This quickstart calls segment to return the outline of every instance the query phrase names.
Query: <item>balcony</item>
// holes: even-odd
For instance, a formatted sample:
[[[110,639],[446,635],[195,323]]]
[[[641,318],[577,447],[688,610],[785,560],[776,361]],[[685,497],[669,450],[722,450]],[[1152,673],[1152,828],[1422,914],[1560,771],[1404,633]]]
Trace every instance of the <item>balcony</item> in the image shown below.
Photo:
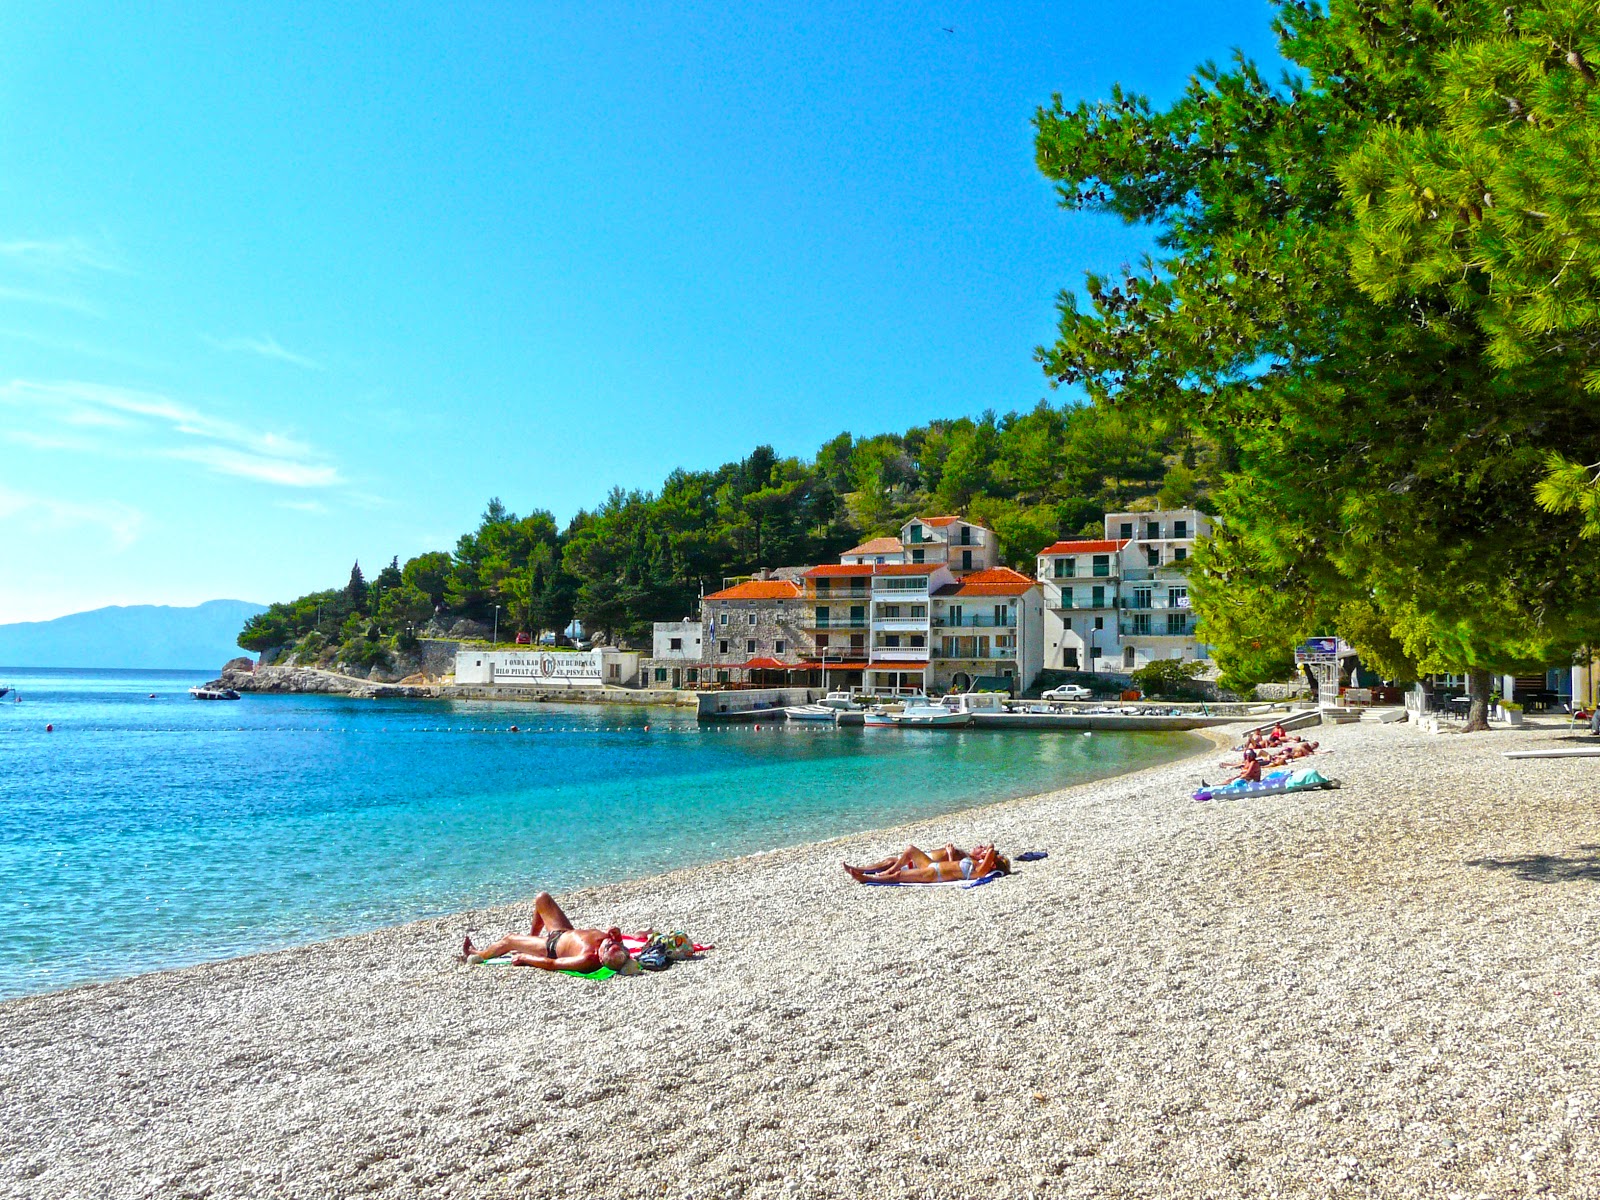
[[[1143,566],[1125,568],[1122,573],[1122,580],[1129,582],[1181,581],[1186,579],[1189,562],[1186,560],[1181,562],[1169,562],[1156,567]]]
[[[802,597],[808,601],[833,602],[864,601],[870,596],[865,577],[857,577],[863,586],[857,587],[818,587],[812,582],[807,582],[802,588]]]
[[[1016,656],[1016,649],[1006,647],[989,647],[979,654],[974,647],[972,653],[945,653],[942,648],[934,653],[933,657],[943,661],[968,662],[984,662],[1000,660],[1014,660]]]
[[[972,616],[955,619],[941,615],[936,615],[933,620],[933,626],[943,628],[1014,628],[1017,622],[1014,616],[998,619],[992,616]]]
[[[928,591],[928,579],[923,576],[877,576],[872,579],[872,592],[875,599],[890,598],[912,595],[926,595]]]
[[[895,647],[873,646],[871,653],[871,662],[925,662],[930,656],[930,647]]]
[[[1137,622],[1127,620],[1119,622],[1118,631],[1122,637],[1182,638],[1194,637],[1197,623],[1191,618],[1175,628],[1170,628],[1166,619],[1149,621],[1148,626],[1141,628]]]
[[[897,633],[925,633],[930,628],[927,616],[915,617],[889,617],[877,616],[873,622],[873,628],[883,631]]]
[[[813,616],[801,619],[797,626],[802,629],[822,631],[839,630],[865,630],[870,626],[867,618],[852,619],[847,617],[831,617],[823,621]]]

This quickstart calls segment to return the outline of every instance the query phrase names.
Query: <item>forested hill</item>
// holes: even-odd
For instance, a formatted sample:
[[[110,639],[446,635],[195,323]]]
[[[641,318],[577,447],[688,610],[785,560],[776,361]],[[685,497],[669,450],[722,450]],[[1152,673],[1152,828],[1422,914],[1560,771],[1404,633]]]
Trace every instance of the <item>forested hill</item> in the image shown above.
[[[499,605],[501,634],[564,629],[575,615],[589,629],[642,642],[652,621],[682,618],[724,578],[761,567],[823,562],[869,537],[893,533],[912,514],[960,513],[997,531],[1006,561],[1026,570],[1038,550],[1061,536],[1099,533],[1103,512],[1145,503],[1178,506],[1202,501],[1219,462],[1215,443],[1201,444],[1181,430],[1163,433],[1133,424],[1116,408],[1041,404],[1028,413],[934,422],[901,434],[858,438],[846,432],[822,445],[812,459],[782,458],[766,445],[713,471],[674,470],[655,492],[613,490],[594,510],[580,511],[563,530],[545,509],[519,516],[492,499],[477,529],[461,536],[452,552],[440,549],[388,567],[370,581],[357,569],[347,585],[278,605],[247,623],[239,645],[264,651],[297,643],[308,656],[365,662],[405,643],[430,621],[488,620]]]

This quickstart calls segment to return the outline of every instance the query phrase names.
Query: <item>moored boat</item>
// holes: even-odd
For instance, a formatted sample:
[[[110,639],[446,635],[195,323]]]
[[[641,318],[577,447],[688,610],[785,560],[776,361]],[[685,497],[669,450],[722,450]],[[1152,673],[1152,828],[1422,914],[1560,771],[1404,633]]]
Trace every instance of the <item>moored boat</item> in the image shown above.
[[[189,689],[190,695],[197,700],[237,700],[241,698],[238,692],[229,688],[210,685],[203,685]]]
[[[864,721],[867,726],[905,728],[957,728],[969,725],[972,721],[972,713],[965,711],[956,711],[943,705],[926,704],[908,704],[900,711],[875,710],[866,714]]]
[[[839,710],[821,703],[787,707],[783,710],[790,721],[806,721],[811,722],[836,723]]]

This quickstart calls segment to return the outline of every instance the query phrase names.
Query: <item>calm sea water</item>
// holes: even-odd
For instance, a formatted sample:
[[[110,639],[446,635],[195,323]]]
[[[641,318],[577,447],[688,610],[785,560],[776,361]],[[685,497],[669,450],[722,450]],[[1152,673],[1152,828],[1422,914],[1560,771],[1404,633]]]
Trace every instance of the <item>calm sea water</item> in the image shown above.
[[[794,725],[700,727],[681,710],[249,695],[239,702],[197,703],[186,692],[205,675],[167,672],[0,670],[0,682],[19,693],[0,702],[0,997],[290,945],[447,912],[630,877],[884,825],[1144,767],[1191,751],[1191,736],[837,729]]]

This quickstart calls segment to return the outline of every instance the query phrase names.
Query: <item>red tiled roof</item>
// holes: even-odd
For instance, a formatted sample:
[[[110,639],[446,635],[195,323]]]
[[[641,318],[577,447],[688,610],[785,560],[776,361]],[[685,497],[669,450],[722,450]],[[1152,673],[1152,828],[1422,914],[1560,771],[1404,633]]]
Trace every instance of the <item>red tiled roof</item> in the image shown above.
[[[807,577],[869,576],[874,572],[874,564],[825,564],[820,566],[810,568],[803,574]]]
[[[944,586],[936,592],[936,596],[977,595],[1019,595],[1036,585],[1034,580],[1009,568],[999,567],[972,572],[954,584]]]
[[[870,540],[843,553],[847,555],[882,554],[903,552],[904,546],[898,539],[890,537],[878,537]]]
[[[943,562],[929,563],[883,564],[873,565],[871,569],[875,575],[907,575],[930,574],[946,566]]]
[[[917,520],[922,524],[934,527],[944,527],[962,520],[960,516],[941,516],[937,517],[918,518]]]
[[[1071,540],[1059,541],[1039,551],[1040,556],[1058,554],[1103,553],[1115,552],[1128,544],[1129,539],[1109,540]]]
[[[800,593],[799,587],[790,580],[751,580],[704,596],[704,600],[735,600],[790,599],[797,598]]]

